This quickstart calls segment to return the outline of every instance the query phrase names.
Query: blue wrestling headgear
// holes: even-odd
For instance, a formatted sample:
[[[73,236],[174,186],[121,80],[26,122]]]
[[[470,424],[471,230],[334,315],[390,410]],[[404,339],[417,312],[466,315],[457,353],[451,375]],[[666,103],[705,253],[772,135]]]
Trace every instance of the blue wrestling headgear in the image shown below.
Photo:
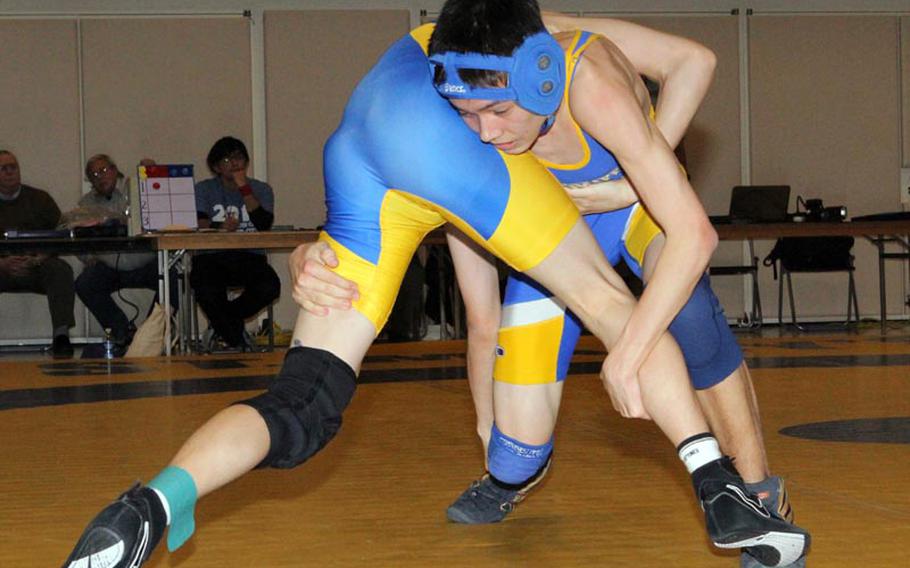
[[[549,116],[555,113],[562,99],[565,80],[564,52],[554,38],[544,30],[526,38],[511,56],[486,55],[474,53],[445,52],[429,56],[431,69],[441,66],[445,71],[445,81],[435,85],[438,92],[446,98],[495,100],[514,100],[521,107],[535,114]],[[459,70],[483,70],[503,72],[509,76],[505,87],[474,87],[461,80]]]

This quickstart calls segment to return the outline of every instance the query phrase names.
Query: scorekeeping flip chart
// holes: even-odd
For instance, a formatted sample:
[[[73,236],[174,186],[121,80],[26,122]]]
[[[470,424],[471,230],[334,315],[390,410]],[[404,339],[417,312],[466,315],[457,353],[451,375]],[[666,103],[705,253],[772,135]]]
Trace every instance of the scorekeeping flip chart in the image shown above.
[[[142,231],[157,231],[173,229],[194,229],[198,227],[195,201],[193,164],[175,164],[171,165],[138,166],[140,212]]]

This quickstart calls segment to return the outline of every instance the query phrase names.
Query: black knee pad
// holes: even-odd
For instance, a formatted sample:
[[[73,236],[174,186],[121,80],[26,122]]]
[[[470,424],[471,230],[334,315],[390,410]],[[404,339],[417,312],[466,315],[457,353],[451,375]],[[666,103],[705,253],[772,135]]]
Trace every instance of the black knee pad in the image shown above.
[[[259,396],[240,402],[256,409],[264,419],[268,427],[271,443],[268,454],[258,467],[291,468],[301,464],[324,447],[334,436],[341,427],[343,410],[348,406],[356,388],[355,373],[346,363],[328,351],[305,347],[295,347],[287,352],[281,371],[272,381],[267,391]]]

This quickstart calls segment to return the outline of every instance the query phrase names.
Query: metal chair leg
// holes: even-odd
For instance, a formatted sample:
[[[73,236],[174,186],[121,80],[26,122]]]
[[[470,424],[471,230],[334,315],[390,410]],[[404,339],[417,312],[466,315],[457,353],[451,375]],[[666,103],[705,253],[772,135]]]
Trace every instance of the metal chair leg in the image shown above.
[[[791,320],[792,325],[798,329],[802,329],[798,324],[795,315],[795,301],[793,292],[791,272],[787,271],[786,273],[787,281],[788,293],[790,306],[790,310]]]
[[[852,321],[855,316],[856,323],[859,323],[858,302],[856,293],[855,282],[852,270],[848,272],[848,291],[847,322],[848,326]]]
[[[778,285],[778,322],[780,327],[782,328],[784,324],[783,317],[783,277],[784,279],[783,268],[779,276]]]
[[[763,323],[763,317],[759,287],[758,280],[757,270],[752,272],[753,287],[752,292],[752,317],[757,327],[761,327]]]
[[[270,352],[274,351],[275,341],[274,328],[275,330],[273,304],[269,304],[267,308],[267,315],[269,323],[268,336],[268,351]]]

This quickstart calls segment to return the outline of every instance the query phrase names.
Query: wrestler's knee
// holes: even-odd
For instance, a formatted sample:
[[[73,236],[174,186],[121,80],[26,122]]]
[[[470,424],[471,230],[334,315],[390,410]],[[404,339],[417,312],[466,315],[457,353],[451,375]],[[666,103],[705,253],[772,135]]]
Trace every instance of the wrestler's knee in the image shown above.
[[[498,334],[501,320],[498,313],[492,316],[487,312],[477,313],[468,312],[466,319],[467,332],[470,337],[475,338],[485,343],[488,341],[495,341]]]
[[[354,371],[343,361],[330,352],[306,347],[296,347],[287,352],[282,369],[272,381],[267,391],[259,396],[240,402],[256,409],[266,422],[270,437],[270,450],[259,467],[291,468],[299,465],[316,453],[332,439],[340,428],[344,409],[348,406],[356,387]]]
[[[705,275],[696,286],[689,300],[669,326],[669,330],[679,345],[684,357],[693,385],[697,389],[709,388],[720,382],[735,370],[741,362],[743,357],[737,342],[727,323],[723,311]]]

